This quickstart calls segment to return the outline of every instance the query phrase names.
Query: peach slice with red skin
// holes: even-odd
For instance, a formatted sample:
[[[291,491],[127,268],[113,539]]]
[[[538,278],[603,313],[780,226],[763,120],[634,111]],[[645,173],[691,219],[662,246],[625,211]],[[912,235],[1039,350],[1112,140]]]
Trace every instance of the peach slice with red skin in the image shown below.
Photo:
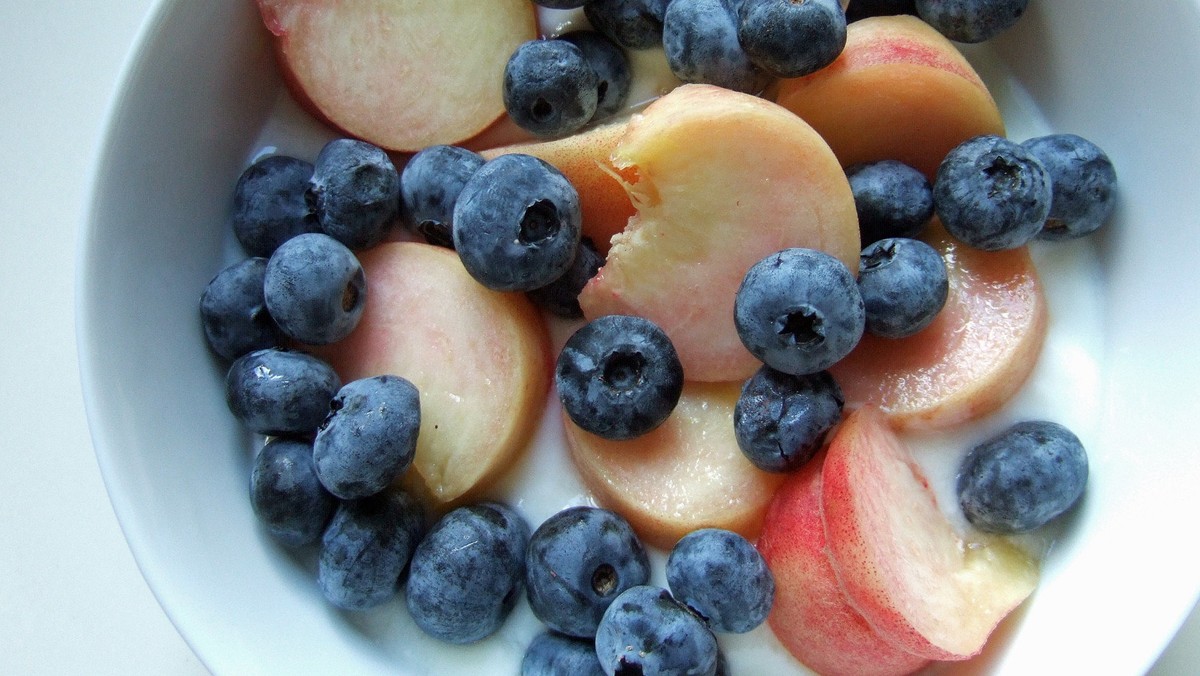
[[[948,271],[949,291],[946,304],[933,323],[915,335],[897,340],[866,335],[849,355],[830,369],[851,408],[867,404],[878,406],[894,426],[904,429],[933,429],[950,427],[997,410],[1021,388],[1036,365],[1047,329],[1047,307],[1041,283],[1027,248],[998,252],[983,252],[955,242],[934,220],[924,238],[941,253]]]
[[[821,511],[821,476],[824,457],[823,452],[787,478],[777,491],[768,509],[757,545],[775,578],[776,594],[768,623],[775,635],[794,657],[818,673],[828,676],[897,676],[913,672],[925,665],[929,660],[901,650],[878,634],[848,602],[829,559]]]
[[[980,134],[1004,135],[1004,123],[993,97],[968,61],[951,42],[917,17],[900,15],[868,18],[849,24],[844,52],[833,63],[812,75],[778,82],[775,101],[803,118],[823,136],[844,166],[887,159],[905,162],[923,172],[932,180],[943,157],[960,142]]]
[[[624,229],[635,210],[622,182],[618,179],[610,158],[626,130],[627,119],[602,125],[565,138],[539,142],[510,145],[480,152],[486,160],[508,153],[524,153],[539,157],[559,169],[579,192],[583,219],[582,223],[583,235],[591,238],[601,255],[608,252],[611,238]]]
[[[733,433],[733,410],[741,389],[738,383],[686,383],[679,402],[669,418],[661,426],[633,440],[609,441],[584,431],[563,415],[567,442],[575,465],[585,483],[600,504],[622,514],[646,542],[670,549],[682,536],[700,527],[718,527],[735,531],[753,540],[757,535],[768,503],[783,477],[758,470],[742,455]]]
[[[389,242],[359,254],[368,282],[366,309],[352,335],[336,344],[312,350],[329,361],[344,381],[382,374],[394,374],[406,378],[419,388],[422,423],[413,464],[405,483],[412,485],[416,473],[416,487],[439,503],[451,503],[476,494],[507,470],[527,444],[544,409],[552,366],[548,335],[540,314],[522,294],[494,292],[481,286],[467,273],[453,251],[419,242]]]
[[[612,162],[637,212],[622,232],[613,237],[605,265],[581,292],[580,303],[588,319],[607,314],[633,314],[652,320],[667,333],[679,354],[687,380],[730,381],[747,378],[761,365],[740,342],[732,319],[735,294],[747,270],[765,256],[788,247],[805,247],[827,252],[857,271],[860,238],[853,198],[845,174],[827,145],[809,125],[783,108],[759,98],[708,85],[683,85],[657,100],[631,119],[612,156]]]
[[[454,144],[476,136],[504,114],[502,87],[504,65],[518,45],[537,36],[536,12],[529,0],[445,0],[441,2],[399,2],[395,0],[357,0],[353,2],[320,2],[316,0],[257,0],[263,22],[275,38],[274,44],[284,77],[295,98],[314,115],[347,134],[394,151],[413,152],[434,144]]]
[[[864,407],[848,415],[829,446],[822,469],[821,512],[832,566],[849,602],[882,637],[908,652],[935,660],[962,660],[979,653],[996,625],[1031,593],[1038,582],[1038,564],[1031,556],[1006,540],[994,538],[965,541],[952,526],[906,446],[873,407]]]

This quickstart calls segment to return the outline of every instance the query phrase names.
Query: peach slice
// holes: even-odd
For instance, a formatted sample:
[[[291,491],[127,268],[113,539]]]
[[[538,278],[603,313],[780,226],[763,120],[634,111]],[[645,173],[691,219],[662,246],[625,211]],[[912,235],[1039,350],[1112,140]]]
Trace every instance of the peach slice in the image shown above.
[[[823,452],[794,473],[781,485],[768,509],[757,545],[775,578],[776,597],[768,622],[775,635],[794,657],[818,673],[828,676],[896,676],[913,672],[925,665],[929,660],[901,650],[880,636],[848,602],[829,559],[821,511],[821,476],[824,457]]]
[[[824,250],[857,271],[859,238],[855,205],[845,174],[825,142],[809,125],[781,107],[755,97],[708,85],[684,85],[660,98],[632,118],[611,159],[637,211],[623,232],[613,238],[606,263],[580,294],[580,303],[587,318],[608,314],[631,314],[646,317],[660,326],[673,341],[689,381],[730,381],[748,378],[760,364],[740,342],[732,320],[735,294],[748,268],[766,256],[789,246]]]
[[[930,659],[947,660],[965,659],[979,653],[997,624],[1032,592],[1038,581],[1038,562],[1014,545],[1000,538],[966,541],[955,532],[907,448],[876,410],[867,406],[848,415],[830,444],[822,470],[821,509],[831,564],[848,599],[878,633],[904,650]]]
[[[313,114],[346,133],[390,150],[412,152],[438,143],[453,144],[475,136],[503,115],[502,84],[505,63],[519,44],[537,37],[536,11],[528,0],[452,0],[441,2],[397,2],[393,0],[358,0],[354,2],[319,2],[315,0],[258,0],[261,16],[268,30],[276,37],[275,45],[284,76],[296,99]]]
[[[618,180],[610,158],[627,127],[627,120],[601,125],[566,138],[533,143],[523,143],[482,151],[482,155],[487,159],[510,153],[525,153],[541,158],[558,168],[579,192],[583,218],[583,235],[591,238],[601,254],[606,254],[612,237],[624,229],[635,210],[623,184]]]
[[[947,152],[966,139],[981,134],[1004,135],[1004,124],[994,99],[971,65],[950,41],[916,17],[900,15],[867,18],[848,25],[846,45],[840,57],[827,67],[811,75],[779,82],[775,101],[808,121],[825,139],[844,166],[886,159],[900,160],[924,172],[931,180]]]
[[[740,383],[686,383],[678,405],[667,420],[655,430],[635,439],[624,441],[604,440],[579,428],[564,415],[567,440],[576,469],[599,503],[624,515],[646,542],[668,549],[683,535],[702,526],[730,529],[752,539],[757,536],[766,507],[783,476],[759,471],[742,455],[733,433],[733,410],[740,391]]]
[[[869,404],[878,406],[894,425],[904,429],[941,429],[996,411],[1021,388],[1036,364],[1047,329],[1047,310],[1041,283],[1027,248],[987,253],[955,242],[935,221],[927,231],[926,239],[941,253],[948,270],[949,292],[945,307],[927,328],[908,338],[888,339],[865,335],[853,352],[829,370],[843,390],[848,408]]]
[[[415,242],[389,242],[359,254],[368,280],[367,302],[361,322],[346,340],[313,351],[330,362],[345,381],[382,374],[395,374],[407,378],[419,388],[422,421],[413,467],[431,498],[443,504],[478,492],[513,464],[516,455],[525,448],[543,411],[552,365],[547,331],[538,312],[523,295],[492,292],[473,280],[451,250]]]

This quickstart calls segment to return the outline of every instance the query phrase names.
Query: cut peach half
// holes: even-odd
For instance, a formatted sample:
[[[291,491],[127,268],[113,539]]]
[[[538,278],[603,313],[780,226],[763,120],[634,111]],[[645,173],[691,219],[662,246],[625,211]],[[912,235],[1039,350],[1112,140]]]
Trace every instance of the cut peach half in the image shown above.
[[[583,235],[591,238],[602,255],[608,252],[611,238],[624,229],[635,210],[623,183],[618,179],[610,158],[626,130],[628,119],[598,126],[580,133],[560,139],[531,143],[523,143],[485,150],[481,154],[487,159],[510,153],[523,153],[539,157],[559,169],[579,192],[583,219],[582,223]]]
[[[868,407],[855,411],[843,422],[829,447],[822,469],[821,511],[832,567],[850,603],[882,637],[908,652],[934,660],[962,660],[980,652],[994,628],[1036,588],[1039,564],[1028,554],[1002,538],[965,541],[951,526],[910,452],[875,409]]]
[[[544,409],[552,365],[547,332],[539,313],[522,294],[495,292],[480,286],[466,271],[453,251],[421,243],[389,242],[359,254],[368,281],[367,305],[357,329],[344,341],[313,351],[330,362],[345,381],[382,374],[401,375],[419,389],[422,422],[412,469],[419,478],[416,487],[442,504],[478,493],[509,468],[527,444]]]
[[[992,96],[969,62],[950,41],[916,17],[900,15],[868,18],[849,24],[844,51],[831,65],[809,76],[779,81],[774,100],[806,120],[823,136],[844,166],[887,159],[903,161],[926,174],[931,180],[946,153],[961,142],[979,134],[1004,135],[1004,122]]]
[[[740,451],[733,433],[733,410],[741,389],[738,383],[687,383],[675,410],[661,426],[644,435],[627,441],[610,441],[588,433],[563,416],[572,459],[583,480],[601,505],[621,513],[646,542],[668,549],[686,533],[705,526],[729,529],[752,539],[757,536],[765,509],[783,476],[764,472],[754,467]]]
[[[948,271],[949,291],[945,306],[933,322],[921,332],[903,339],[886,339],[866,334],[852,353],[829,369],[842,389],[849,408],[870,404],[878,407],[894,425],[906,429],[934,429],[952,426],[997,410],[1021,389],[1037,362],[1047,329],[1046,301],[1037,272],[1026,248],[997,252],[980,251],[955,242],[935,221],[927,231],[927,241],[941,253]]]
[[[477,135],[505,113],[502,92],[504,66],[518,45],[537,36],[535,7],[527,0],[444,0],[440,2],[402,2],[395,0],[356,0],[352,2],[319,2],[315,0],[258,0],[261,17],[275,39],[275,46],[286,82],[297,100],[313,114],[347,134],[394,151],[414,152],[432,144],[455,144]]]
[[[844,173],[828,146],[809,125],[781,107],[755,97],[708,85],[684,85],[663,96],[631,119],[611,158],[637,213],[622,232],[613,237],[606,263],[580,294],[580,303],[588,319],[607,314],[633,314],[652,320],[665,331],[678,351],[687,380],[732,381],[749,377],[760,365],[740,342],[733,321],[734,296],[748,268],[768,255],[791,246],[823,250],[857,271],[859,236],[854,200]]]
[[[775,635],[794,657],[823,676],[897,676],[914,672],[930,661],[902,650],[879,635],[850,604],[839,583],[829,558],[821,511],[821,476],[824,457],[823,452],[787,478],[776,493],[764,519],[763,529],[757,544],[775,579],[776,593],[768,623]]]

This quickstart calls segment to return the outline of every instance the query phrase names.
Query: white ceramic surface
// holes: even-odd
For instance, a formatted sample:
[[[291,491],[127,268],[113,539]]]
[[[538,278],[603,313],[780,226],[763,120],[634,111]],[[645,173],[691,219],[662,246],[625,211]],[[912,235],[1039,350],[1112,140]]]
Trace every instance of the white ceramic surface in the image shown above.
[[[280,88],[268,44],[251,2],[216,0],[207,3],[163,2],[146,28],[112,117],[97,172],[94,199],[81,243],[78,283],[80,362],[95,447],[116,512],[148,583],[195,652],[217,673],[328,671],[342,673],[393,670],[399,665],[420,674],[393,612],[347,616],[323,605],[312,588],[312,561],[287,555],[257,531],[245,497],[252,440],[235,425],[222,400],[222,366],[208,354],[197,326],[195,303],[201,288],[231,255],[225,221],[231,187],[274,108]],[[1200,11],[1194,1],[1163,1],[1152,5],[1034,0],[1026,18],[993,46],[1053,128],[1082,134],[1099,142],[1116,162],[1122,185],[1120,213],[1095,245],[1103,280],[1095,289],[1103,318],[1101,379],[1094,396],[1100,421],[1091,446],[1092,476],[1087,501],[1052,557],[1045,583],[980,669],[1004,673],[1139,673],[1148,668],[1200,593],[1200,555],[1186,537],[1200,465],[1187,424],[1198,412],[1190,386],[1200,375],[1190,328],[1200,304],[1186,254],[1200,247],[1188,170],[1200,147],[1192,128],[1200,113]]]

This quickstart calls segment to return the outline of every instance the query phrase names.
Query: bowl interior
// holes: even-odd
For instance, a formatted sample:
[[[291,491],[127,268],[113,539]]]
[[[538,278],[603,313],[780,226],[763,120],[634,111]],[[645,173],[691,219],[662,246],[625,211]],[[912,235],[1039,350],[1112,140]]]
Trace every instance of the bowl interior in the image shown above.
[[[169,615],[204,662],[216,672],[277,671],[430,671],[405,645],[414,630],[397,609],[350,616],[328,608],[314,588],[312,561],[277,548],[258,530],[248,507],[247,482],[253,444],[228,413],[223,398],[223,367],[205,346],[195,310],[200,291],[216,271],[236,257],[226,221],[232,187],[284,93],[254,3],[236,0],[197,3],[169,0],[160,4],[129,64],[96,169],[92,209],[81,233],[78,297],[78,338],[83,384],[96,451],[115,509],[143,573]],[[1200,472],[1185,417],[1196,412],[1190,385],[1200,378],[1194,334],[1181,328],[1200,308],[1200,286],[1179,253],[1198,250],[1189,167],[1200,154],[1200,87],[1200,10],[1192,0],[1107,4],[1102,11],[1085,0],[1034,2],[1015,30],[985,48],[967,50],[985,76],[1010,79],[1016,95],[1029,95],[1052,129],[1082,134],[1103,146],[1117,166],[1122,188],[1118,217],[1094,243],[1102,278],[1092,289],[1104,317],[1100,379],[1096,386],[1099,427],[1090,444],[1092,478],[1086,503],[1051,558],[1044,581],[1010,633],[984,657],[983,668],[1004,673],[1071,671],[1137,674],[1148,667],[1194,602],[1200,587],[1200,556],[1174,525]],[[471,651],[469,659],[515,668],[513,647],[505,637]]]

